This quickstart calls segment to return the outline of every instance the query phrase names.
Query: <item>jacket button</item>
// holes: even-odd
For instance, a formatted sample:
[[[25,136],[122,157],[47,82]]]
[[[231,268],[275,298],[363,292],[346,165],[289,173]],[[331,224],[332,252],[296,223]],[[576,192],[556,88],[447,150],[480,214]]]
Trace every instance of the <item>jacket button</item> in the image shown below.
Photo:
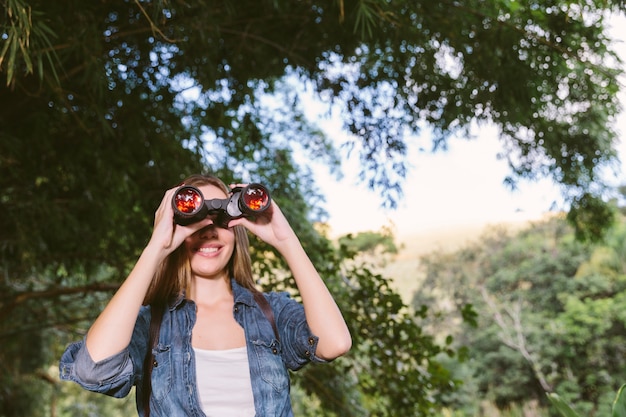
[[[308,340],[309,345],[312,346],[313,346],[315,342],[313,338],[311,336]]]
[[[308,351],[305,351],[305,356],[310,357],[311,354],[310,351],[306,350]]]
[[[278,351],[275,347],[273,348],[272,349],[273,354],[277,354],[278,352]]]
[[[158,366],[158,362],[157,360],[153,360],[153,367],[157,368],[156,367]]]

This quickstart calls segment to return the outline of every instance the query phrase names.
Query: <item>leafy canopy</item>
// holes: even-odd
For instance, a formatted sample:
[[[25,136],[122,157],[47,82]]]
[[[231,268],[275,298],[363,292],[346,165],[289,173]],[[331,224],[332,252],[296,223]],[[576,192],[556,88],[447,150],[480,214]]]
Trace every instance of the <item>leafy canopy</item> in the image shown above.
[[[495,123],[500,129],[504,155],[512,167],[511,181],[548,175],[561,184],[574,209],[573,221],[589,238],[600,234],[612,214],[604,211],[597,171],[615,158],[614,117],[620,109],[617,100],[619,63],[603,30],[606,14],[623,6],[622,1],[561,2],[385,0],[320,2],[306,1],[226,0],[221,2],[170,0],[83,1],[5,0],[0,25],[0,127],[0,312],[1,362],[7,366],[4,405],[25,398],[23,375],[38,375],[41,364],[49,364],[58,352],[45,349],[53,339],[60,343],[78,337],[127,272],[150,233],[153,213],[166,187],[172,186],[188,173],[210,170],[228,181],[258,181],[266,184],[285,210],[318,265],[343,289],[338,257],[310,224],[323,217],[312,171],[295,160],[294,151],[336,167],[343,155],[309,118],[293,78],[341,113],[346,131],[352,134],[344,149],[361,160],[362,178],[393,206],[401,194],[401,182],[407,171],[406,148],[425,127],[435,132],[434,149],[444,148],[451,135],[469,133],[473,123]],[[432,412],[435,395],[428,394],[412,405],[395,400],[406,392],[443,391],[450,378],[433,358],[441,348],[425,336],[406,346],[426,355],[411,359],[406,349],[391,353],[367,339],[368,325],[384,347],[421,333],[400,313],[395,318],[382,314],[387,307],[395,313],[404,311],[381,278],[362,271],[354,285],[362,298],[355,304],[348,289],[338,303],[352,309],[355,334],[364,333],[358,356],[376,358],[353,372],[363,394],[383,416],[395,402],[410,416],[411,411]],[[378,384],[389,388],[377,402],[370,394],[385,373],[392,365],[401,369],[405,385]],[[337,402],[351,404],[359,394],[352,391]],[[28,360],[9,360],[20,356],[22,346],[28,346]],[[274,265],[259,264],[261,277]],[[377,303],[373,317],[368,302]],[[378,323],[390,324],[387,334]],[[17,415],[35,415],[20,409]]]
[[[470,135],[472,123],[494,123],[500,130],[503,152],[512,169],[506,181],[514,187],[517,179],[549,176],[564,186],[564,195],[576,210],[589,211],[598,207],[587,202],[602,195],[602,184],[598,182],[598,168],[614,162],[616,141],[612,121],[620,109],[617,98],[620,63],[605,32],[605,21],[611,12],[620,10],[624,1],[567,2],[563,1],[383,1],[288,2],[258,1],[189,2],[178,0],[103,2],[96,3],[7,0],[4,4],[5,18],[1,31],[4,44],[0,51],[0,68],[7,84],[0,101],[11,104],[3,119],[23,125],[28,114],[41,125],[39,112],[64,114],[62,134],[74,132],[90,138],[122,137],[145,146],[157,140],[153,134],[200,153],[213,164],[240,162],[243,157],[267,158],[261,146],[269,140],[306,147],[311,156],[335,162],[329,141],[308,123],[296,90],[278,92],[282,113],[267,114],[260,97],[277,92],[285,75],[296,77],[341,111],[345,129],[353,135],[345,146],[362,160],[362,179],[382,194],[392,207],[400,196],[402,180],[407,172],[406,147],[425,126],[435,132],[434,148],[443,148],[452,134]],[[16,125],[4,134],[32,144],[38,137],[33,126],[21,133]],[[601,210],[596,220],[605,226],[612,214]],[[183,91],[194,91],[194,100],[180,99]],[[160,165],[160,152],[148,160]],[[8,154],[13,161],[19,153],[11,148]]]

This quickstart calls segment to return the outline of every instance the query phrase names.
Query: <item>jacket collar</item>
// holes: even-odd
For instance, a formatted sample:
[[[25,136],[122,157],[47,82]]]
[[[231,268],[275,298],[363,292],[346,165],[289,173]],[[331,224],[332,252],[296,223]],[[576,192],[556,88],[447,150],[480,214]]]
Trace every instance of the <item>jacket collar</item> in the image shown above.
[[[245,305],[251,306],[255,304],[253,295],[251,291],[241,286],[235,279],[231,279],[231,287],[233,291],[234,300],[235,304],[240,303],[247,304]]]
[[[234,300],[235,304],[242,303],[250,306],[255,304],[253,295],[252,295],[251,291],[238,284],[234,278],[231,278],[231,287],[233,292]],[[185,291],[183,290],[177,297],[172,299],[168,306],[170,311],[175,310],[187,302]]]

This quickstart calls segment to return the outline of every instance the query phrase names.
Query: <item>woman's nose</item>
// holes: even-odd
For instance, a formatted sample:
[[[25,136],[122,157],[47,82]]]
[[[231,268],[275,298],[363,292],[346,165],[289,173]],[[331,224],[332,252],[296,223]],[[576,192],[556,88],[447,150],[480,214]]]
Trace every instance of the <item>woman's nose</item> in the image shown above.
[[[217,227],[212,223],[208,225],[199,230],[198,233],[199,237],[205,239],[209,239],[217,237]]]

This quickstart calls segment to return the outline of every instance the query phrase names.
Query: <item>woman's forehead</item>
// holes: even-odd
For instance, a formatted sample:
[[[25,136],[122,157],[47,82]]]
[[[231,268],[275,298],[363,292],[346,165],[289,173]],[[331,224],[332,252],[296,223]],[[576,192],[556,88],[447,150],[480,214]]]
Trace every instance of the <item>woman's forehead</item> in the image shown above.
[[[206,184],[198,187],[201,191],[205,199],[209,200],[212,199],[223,199],[227,197],[227,195],[221,188],[211,184]]]

